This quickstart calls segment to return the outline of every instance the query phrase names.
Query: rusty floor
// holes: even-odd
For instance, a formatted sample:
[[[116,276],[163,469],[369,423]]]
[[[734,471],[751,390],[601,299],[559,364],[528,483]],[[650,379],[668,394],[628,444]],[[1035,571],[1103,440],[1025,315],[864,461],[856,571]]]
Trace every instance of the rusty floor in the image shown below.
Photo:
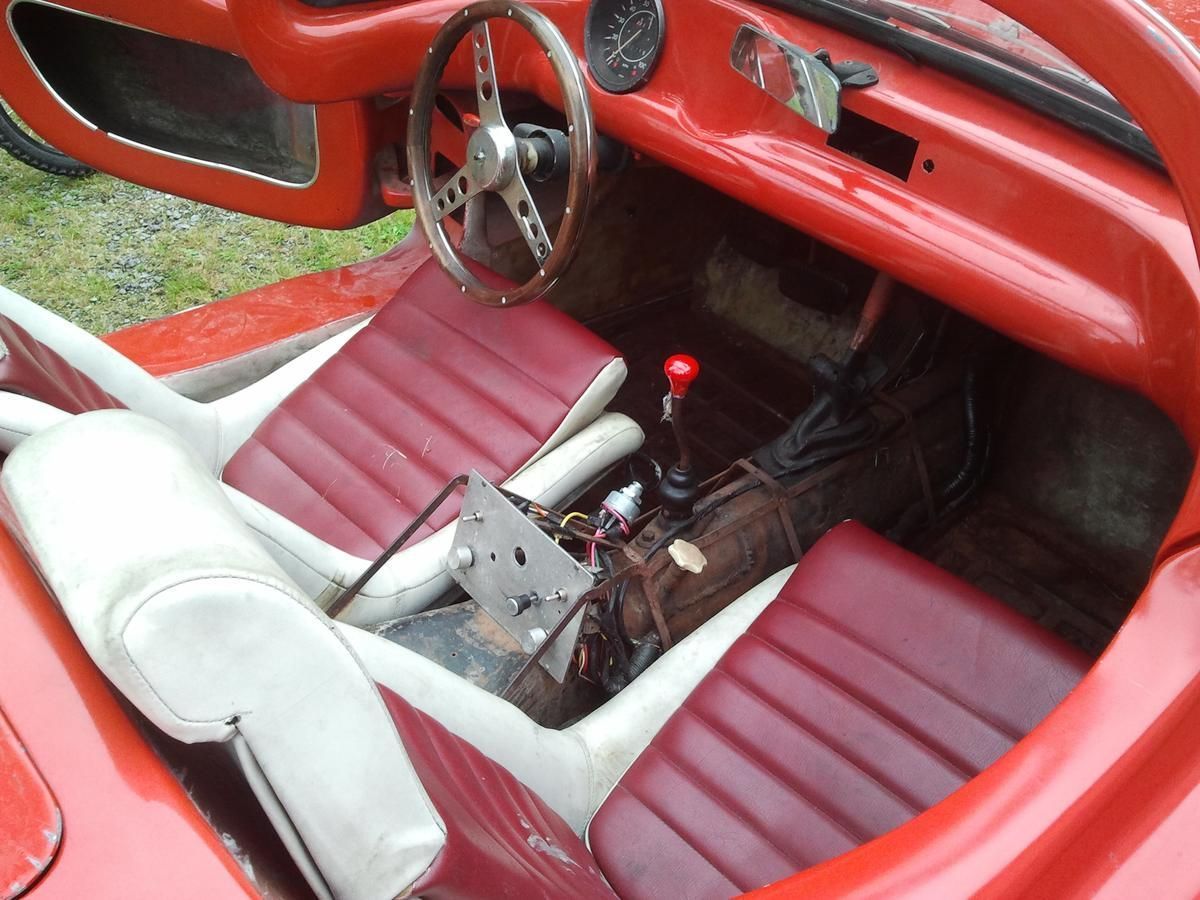
[[[1095,658],[1105,648],[1126,617],[1139,590],[1135,583],[1114,584],[1113,574],[1098,572],[1091,552],[1036,513],[1016,505],[1001,492],[985,491],[977,503],[964,515],[912,547],[924,557],[969,582],[1077,646]]]

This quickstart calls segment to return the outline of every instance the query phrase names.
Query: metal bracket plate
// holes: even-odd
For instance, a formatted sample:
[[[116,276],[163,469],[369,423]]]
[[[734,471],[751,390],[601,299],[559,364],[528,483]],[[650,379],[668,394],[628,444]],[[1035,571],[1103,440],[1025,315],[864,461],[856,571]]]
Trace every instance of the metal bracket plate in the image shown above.
[[[510,501],[477,472],[471,472],[456,533],[446,562],[452,576],[502,628],[519,641],[526,654],[533,652],[581,596],[594,586],[594,577],[520,511]],[[539,663],[560,683],[568,670],[585,611],[581,609],[542,657]],[[514,615],[511,600],[526,595],[537,595],[524,609]]]

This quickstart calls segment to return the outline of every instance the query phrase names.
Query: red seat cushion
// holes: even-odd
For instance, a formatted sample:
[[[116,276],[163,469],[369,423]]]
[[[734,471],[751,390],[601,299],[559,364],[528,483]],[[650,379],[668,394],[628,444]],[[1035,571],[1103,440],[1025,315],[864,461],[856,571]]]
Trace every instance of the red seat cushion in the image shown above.
[[[412,764],[426,792],[446,826],[446,843],[429,869],[413,887],[410,895],[435,900],[488,897],[527,900],[570,897],[576,900],[615,898],[582,840],[554,811],[506,770],[385,687],[379,686]]]
[[[995,760],[1035,726],[1076,684],[1089,665],[1084,655],[977,590],[852,522],[833,529],[806,555],[782,591],[695,690],[617,785],[589,825],[590,846],[607,878],[621,897],[726,897],[764,885],[846,851],[900,825],[948,795]]]
[[[420,268],[373,320],[270,414],[224,469],[223,480],[330,544],[364,559],[377,556],[454,475],[476,469],[492,481],[503,481],[527,462],[552,434],[602,369],[619,355],[611,346],[552,306],[539,301],[514,309],[487,308],[465,298],[434,262]],[[458,505],[449,501],[412,540],[419,540],[453,519]]]

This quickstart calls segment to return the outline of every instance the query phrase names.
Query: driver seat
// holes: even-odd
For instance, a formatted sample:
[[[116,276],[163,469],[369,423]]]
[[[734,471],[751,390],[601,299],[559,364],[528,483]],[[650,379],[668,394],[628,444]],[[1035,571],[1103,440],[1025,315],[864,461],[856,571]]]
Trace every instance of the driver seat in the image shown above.
[[[327,340],[244,390],[205,404],[181,396],[99,340],[30,301],[0,287],[0,450],[11,451],[23,438],[76,413],[124,407],[162,422],[181,436],[220,479],[234,507],[293,580],[325,607],[380,554],[453,476],[473,470],[526,496],[551,505],[567,500],[641,445],[643,433],[631,419],[604,411],[626,376],[625,363],[611,346],[553,306],[541,301],[510,309],[489,308],[468,300],[432,260],[419,267],[370,321]],[[363,590],[342,616],[350,622],[369,623],[419,612],[451,584],[444,565],[458,503],[451,497]]]

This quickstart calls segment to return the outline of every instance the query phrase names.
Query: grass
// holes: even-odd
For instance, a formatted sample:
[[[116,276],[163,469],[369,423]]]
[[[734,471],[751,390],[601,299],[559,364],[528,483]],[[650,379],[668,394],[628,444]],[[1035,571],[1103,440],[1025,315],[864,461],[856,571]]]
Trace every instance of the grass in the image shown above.
[[[100,334],[304,273],[335,267],[377,255],[401,240],[411,228],[412,213],[399,213],[361,228],[340,232],[302,228],[250,217],[166,195],[99,174],[78,181],[49,176],[20,164],[0,151],[0,284],[36,301],[94,333]]]

